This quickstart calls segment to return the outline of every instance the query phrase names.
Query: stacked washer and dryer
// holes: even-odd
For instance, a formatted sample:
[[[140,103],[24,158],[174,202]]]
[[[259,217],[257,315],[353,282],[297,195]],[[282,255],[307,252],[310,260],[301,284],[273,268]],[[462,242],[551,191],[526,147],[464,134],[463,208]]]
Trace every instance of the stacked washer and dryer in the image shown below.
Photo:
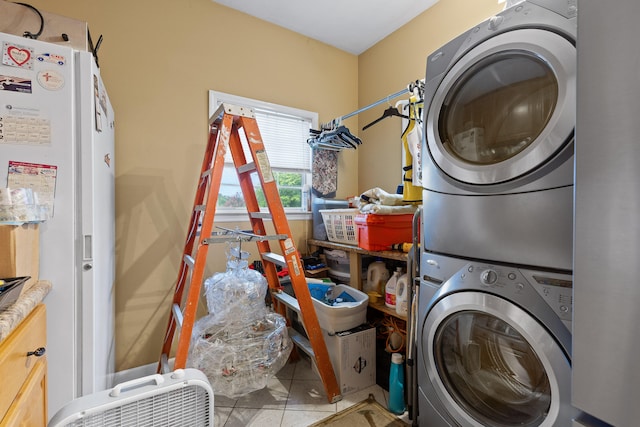
[[[428,57],[425,84],[422,245],[418,294],[416,355],[417,397],[418,412],[414,422],[423,426],[569,426],[577,411],[571,405],[571,355],[574,138],[576,103],[576,0],[532,0],[519,2],[461,35]]]

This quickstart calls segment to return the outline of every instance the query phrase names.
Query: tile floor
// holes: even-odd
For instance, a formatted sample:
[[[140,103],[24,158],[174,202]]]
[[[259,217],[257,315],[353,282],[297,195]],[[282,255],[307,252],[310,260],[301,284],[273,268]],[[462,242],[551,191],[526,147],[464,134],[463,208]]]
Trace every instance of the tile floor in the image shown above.
[[[377,402],[386,407],[389,392],[377,385],[343,396],[342,400],[336,403],[328,403],[322,382],[312,369],[310,360],[302,357],[298,362],[287,364],[270,382],[266,388],[248,394],[237,399],[232,399],[222,395],[215,395],[214,402],[215,426],[220,427],[243,427],[247,426],[264,427],[305,427],[362,401],[366,399],[370,393],[374,395]],[[406,413],[400,418],[410,424]]]

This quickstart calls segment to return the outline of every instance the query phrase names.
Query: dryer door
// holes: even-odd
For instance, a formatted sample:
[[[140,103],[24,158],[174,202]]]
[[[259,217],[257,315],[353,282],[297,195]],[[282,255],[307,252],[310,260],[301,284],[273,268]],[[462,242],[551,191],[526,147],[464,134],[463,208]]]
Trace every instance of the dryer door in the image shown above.
[[[425,129],[429,151],[435,163],[447,175],[457,181],[473,185],[498,184],[521,177],[543,165],[572,140],[575,121],[575,101],[576,48],[569,40],[553,32],[541,29],[520,29],[500,34],[481,43],[460,57],[447,72],[435,92],[428,109]]]
[[[461,292],[449,295],[436,303],[429,312],[423,325],[422,346],[422,363],[433,386],[431,399],[438,399],[451,418],[463,426],[549,426],[570,425],[574,413],[570,405],[571,366],[569,360],[558,344],[545,328],[526,312],[510,302],[496,296],[479,292]]]

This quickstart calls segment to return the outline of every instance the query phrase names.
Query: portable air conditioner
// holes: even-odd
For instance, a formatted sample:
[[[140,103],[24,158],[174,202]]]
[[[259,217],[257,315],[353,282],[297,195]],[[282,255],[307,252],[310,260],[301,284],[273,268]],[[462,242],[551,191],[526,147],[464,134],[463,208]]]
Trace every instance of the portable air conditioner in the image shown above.
[[[84,396],[74,400],[59,410],[49,422],[48,427],[147,427],[181,427],[214,426],[214,395],[207,377],[198,369],[179,369],[163,375],[155,374],[119,384],[112,389]]]

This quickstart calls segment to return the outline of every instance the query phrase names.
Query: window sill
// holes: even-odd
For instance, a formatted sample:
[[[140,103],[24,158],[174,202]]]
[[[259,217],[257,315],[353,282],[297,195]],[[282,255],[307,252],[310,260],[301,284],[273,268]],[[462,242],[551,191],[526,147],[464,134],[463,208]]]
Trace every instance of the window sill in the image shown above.
[[[248,222],[249,220],[248,215],[246,211],[239,212],[216,212],[215,217],[215,222]],[[288,220],[293,221],[312,220],[312,212],[290,211],[286,211],[285,213]]]

